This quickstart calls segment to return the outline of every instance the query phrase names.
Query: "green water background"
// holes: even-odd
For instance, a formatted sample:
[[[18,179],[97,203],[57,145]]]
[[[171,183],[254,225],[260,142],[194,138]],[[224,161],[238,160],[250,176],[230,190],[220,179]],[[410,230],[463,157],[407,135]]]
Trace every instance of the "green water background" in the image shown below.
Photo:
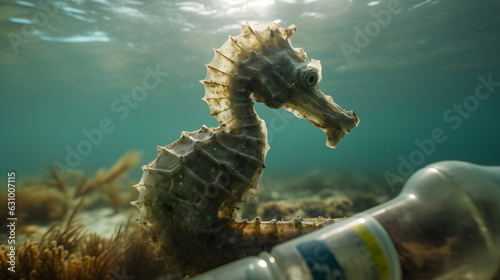
[[[92,175],[98,167],[109,166],[130,149],[145,151],[141,162],[146,165],[156,157],[156,146],[169,144],[177,139],[182,131],[194,131],[205,125],[214,127],[218,125],[203,100],[204,88],[198,81],[206,76],[204,64],[213,58],[213,50],[224,43],[228,35],[240,34],[240,23],[246,21],[254,24],[277,20],[283,28],[294,23],[298,29],[292,40],[293,46],[304,48],[310,58],[321,60],[324,78],[319,87],[345,109],[355,111],[362,121],[340,144],[338,150],[325,147],[326,137],[321,130],[283,110],[275,111],[258,104],[257,111],[270,130],[270,145],[264,177],[274,175],[299,176],[317,168],[337,172],[369,173],[388,180],[408,177],[413,170],[439,160],[460,160],[489,165],[500,165],[500,86],[481,87],[475,96],[482,79],[500,82],[500,1],[429,1],[316,1],[310,0],[262,1],[80,1],[0,1],[0,153],[2,174],[15,169],[19,178],[40,175],[49,170],[48,162],[56,162],[63,167],[80,169]],[[143,79],[153,69],[158,69],[157,86],[147,91],[143,100],[127,104],[122,98],[143,85]],[[102,121],[105,131],[91,143],[83,132],[95,133]],[[132,174],[139,180],[141,172],[138,167]],[[71,150],[79,154],[79,160],[72,154]]]

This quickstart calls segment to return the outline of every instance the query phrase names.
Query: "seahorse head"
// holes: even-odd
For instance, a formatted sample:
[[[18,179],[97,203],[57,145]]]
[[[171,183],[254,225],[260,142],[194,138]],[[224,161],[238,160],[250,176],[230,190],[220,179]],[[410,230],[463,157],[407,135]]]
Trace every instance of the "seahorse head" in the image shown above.
[[[327,133],[327,147],[337,147],[338,142],[359,123],[359,119],[353,111],[346,111],[336,104],[330,96],[324,94],[318,86],[322,78],[320,61],[308,58],[306,52],[301,48],[293,48],[290,39],[296,30],[295,24],[283,29],[276,23],[270,22],[259,26],[242,25],[242,33],[236,37],[232,37],[216,51],[217,54],[207,67],[218,70],[218,72],[208,70],[206,81],[217,80],[221,83],[227,82],[235,92],[250,92],[255,100],[275,109],[284,108],[300,118],[304,118]]]

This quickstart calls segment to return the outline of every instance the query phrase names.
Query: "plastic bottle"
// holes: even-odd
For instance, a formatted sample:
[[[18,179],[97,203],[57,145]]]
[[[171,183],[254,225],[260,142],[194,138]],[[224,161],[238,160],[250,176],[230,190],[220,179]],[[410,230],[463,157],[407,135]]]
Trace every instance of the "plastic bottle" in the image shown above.
[[[337,280],[392,279],[469,279],[474,280],[491,279],[500,272],[500,167],[486,167],[458,161],[447,161],[433,164],[416,172],[406,183],[404,188],[396,198],[364,212],[274,247],[270,253],[263,252],[257,256],[247,257],[215,269],[193,279],[333,279]]]

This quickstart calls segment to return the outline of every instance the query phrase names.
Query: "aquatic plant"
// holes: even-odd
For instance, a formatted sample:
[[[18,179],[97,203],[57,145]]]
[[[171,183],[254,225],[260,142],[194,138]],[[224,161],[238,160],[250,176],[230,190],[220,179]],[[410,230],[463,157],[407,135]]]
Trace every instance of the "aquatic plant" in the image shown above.
[[[137,151],[129,151],[124,155],[107,171],[103,168],[98,170],[93,178],[86,181],[79,185],[75,193],[75,197],[79,197],[83,195],[87,194],[98,189],[107,184],[111,184],[117,179],[124,175],[127,170],[137,165],[137,164],[142,153]],[[113,195],[111,195],[112,201],[117,198]]]
[[[131,190],[122,179],[127,177],[127,171],[137,163],[141,153],[134,151],[130,151],[120,158],[108,171],[101,169],[89,180],[85,174],[77,170],[63,173],[54,165],[47,179],[31,179],[20,183],[16,198],[18,205],[16,213],[21,225],[17,228],[15,252],[15,273],[8,271],[10,256],[10,245],[0,245],[0,279],[132,279],[155,279],[168,273],[168,268],[165,262],[158,257],[153,246],[144,243],[145,229],[130,226],[131,218],[128,224],[120,228],[110,237],[104,237],[96,233],[87,233],[99,229],[89,228],[78,219],[86,215],[85,211],[108,208],[110,205],[117,211],[122,208],[129,195],[122,190]],[[0,216],[7,217],[7,213],[0,212]],[[49,230],[43,227],[50,224]]]
[[[164,147],[158,147],[158,156],[154,161],[142,168],[144,172],[141,181],[135,186],[140,193],[137,201],[131,202],[142,212],[139,222],[147,231],[149,238],[170,263],[184,274],[193,275],[241,257],[269,249],[276,244],[318,228],[324,225],[324,219],[305,222],[299,216],[290,221],[276,221],[264,222],[258,217],[253,221],[235,221],[236,214],[258,190],[258,183],[265,165],[264,160],[269,148],[265,123],[256,115],[251,98],[274,109],[284,108],[320,128],[327,134],[327,147],[337,147],[338,142],[358,124],[359,120],[355,113],[344,110],[318,88],[318,84],[321,80],[321,66],[318,60],[309,60],[303,49],[292,47],[290,40],[296,29],[294,25],[281,29],[278,24],[271,22],[260,26],[242,25],[242,34],[230,38],[220,48],[215,50],[215,56],[207,66],[207,75],[202,82],[205,87],[205,100],[210,108],[211,115],[217,119],[220,125],[216,128],[203,127],[195,132],[183,132],[179,140]]]
[[[15,272],[8,271],[10,247],[4,245],[0,245],[0,279],[78,279],[85,280],[118,279],[127,275],[136,279],[155,279],[167,273],[167,267],[164,261],[157,257],[153,247],[141,241],[144,237],[145,231],[131,230],[129,226],[120,229],[110,238],[104,238],[96,234],[85,235],[85,227],[74,219],[81,204],[81,202],[72,212],[68,219],[64,221],[56,222],[38,242],[26,241],[15,249]]]
[[[80,200],[69,216],[66,221],[55,222],[43,236],[42,236],[40,244],[42,248],[47,246],[49,243],[54,241],[58,245],[63,246],[65,250],[69,251],[71,253],[75,252],[81,242],[82,238],[84,234],[84,225],[75,222],[75,217],[82,204],[83,200]]]
[[[76,206],[79,202],[81,198],[87,198],[84,206],[92,207],[101,201],[106,200],[105,206],[111,205],[117,214],[124,206],[128,206],[130,194],[127,190],[130,186],[120,180],[127,176],[127,171],[136,166],[142,153],[137,151],[129,151],[116,161],[108,171],[102,168],[90,179],[80,171],[74,170],[67,172],[63,174],[55,165],[51,165],[51,171],[48,178],[27,180],[20,182],[16,197],[16,202],[18,206],[16,210],[17,218],[23,221],[23,225],[42,224],[50,224],[55,221],[59,221],[65,219],[69,209]],[[0,218],[3,218],[1,223],[6,223],[8,215],[6,207],[0,207]],[[7,201],[6,193],[0,193],[0,200]]]

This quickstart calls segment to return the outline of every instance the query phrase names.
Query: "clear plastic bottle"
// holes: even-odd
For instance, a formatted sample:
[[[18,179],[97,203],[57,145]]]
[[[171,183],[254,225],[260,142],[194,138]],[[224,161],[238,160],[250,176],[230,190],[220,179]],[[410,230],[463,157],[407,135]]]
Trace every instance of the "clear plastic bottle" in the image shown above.
[[[487,167],[456,161],[447,161],[430,165],[420,170],[409,178],[400,194],[394,199],[365,212],[380,222],[391,238],[397,249],[403,272],[403,279],[438,279],[477,280],[498,278],[500,265],[500,166]]]
[[[247,257],[205,273],[194,279],[332,279],[338,280],[391,279],[469,279],[473,280],[492,279],[499,272],[500,264],[500,167],[485,167],[457,161],[447,161],[434,164],[418,171],[407,181],[402,191],[396,198],[364,212],[274,247],[270,253],[263,252],[257,256]]]

